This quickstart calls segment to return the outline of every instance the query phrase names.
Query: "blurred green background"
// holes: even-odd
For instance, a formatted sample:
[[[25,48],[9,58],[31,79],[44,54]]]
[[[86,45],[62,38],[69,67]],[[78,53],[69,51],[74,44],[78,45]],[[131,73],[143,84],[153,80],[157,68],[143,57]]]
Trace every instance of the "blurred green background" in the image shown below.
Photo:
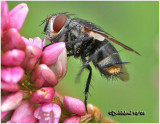
[[[123,43],[138,51],[142,56],[139,56],[134,53],[126,51],[121,47],[115,44],[116,50],[121,50],[120,55],[124,62],[131,62],[126,65],[130,74],[130,80],[127,82],[123,82],[119,80],[108,80],[103,77],[101,77],[99,72],[93,66],[93,72],[92,85],[90,89],[90,94],[88,102],[93,104],[99,107],[102,111],[104,115],[115,120],[116,121],[125,123],[126,122],[137,122],[141,123],[150,122],[158,122],[159,112],[159,98],[158,94],[159,90],[159,78],[158,65],[159,61],[158,57],[159,49],[159,9],[159,1],[138,1],[126,2],[128,1],[121,2],[123,1],[117,2],[106,1],[100,2],[96,1],[92,2],[82,1],[78,2],[48,1],[43,2],[43,1],[36,2],[32,1],[25,1],[28,5],[29,9],[29,13],[23,27],[20,32],[24,36],[28,38],[39,37],[43,38],[44,36],[42,33],[44,25],[40,26],[42,20],[43,20],[48,16],[53,13],[68,12],[72,14],[77,14],[73,17],[78,17],[87,20],[96,24],[103,28],[107,32],[114,36],[118,40]],[[61,94],[66,95],[72,96],[84,100],[84,90],[87,77],[88,71],[84,72],[81,78],[81,83],[75,83],[75,78],[81,67],[81,61],[72,57],[68,58],[68,71],[66,76],[59,84],[56,88]],[[117,112],[123,110],[130,111],[143,111],[147,113],[143,116],[144,115],[112,116],[108,115],[108,112],[113,110]],[[10,10],[19,3],[23,3],[20,1],[17,2],[13,1],[8,2]]]

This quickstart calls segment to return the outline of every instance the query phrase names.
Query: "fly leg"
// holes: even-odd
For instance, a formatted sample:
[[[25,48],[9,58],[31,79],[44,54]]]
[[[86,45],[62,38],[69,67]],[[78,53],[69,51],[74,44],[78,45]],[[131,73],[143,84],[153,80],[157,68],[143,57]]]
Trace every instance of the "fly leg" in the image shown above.
[[[70,41],[66,42],[66,46],[70,47],[72,50],[71,49],[72,53],[68,55],[72,55],[76,57],[81,56],[81,58],[83,62],[83,66],[79,73],[78,74],[76,79],[81,79],[80,78],[80,77],[82,73],[85,68],[89,70],[89,74],[87,80],[85,91],[85,99],[84,101],[86,110],[88,113],[87,107],[87,103],[89,88],[91,81],[92,73],[92,69],[90,65],[89,64],[92,60],[93,57],[89,57],[89,60],[86,60],[86,58],[88,55],[86,57],[86,53],[90,51],[88,50],[91,50],[92,42],[91,42],[93,39],[93,37],[84,37],[86,38],[77,39],[73,41]],[[79,80],[75,81],[77,82]]]
[[[44,46],[43,49],[43,50],[47,47],[53,44],[55,42],[51,42],[50,44]]]
[[[85,95],[85,100],[84,101],[86,110],[88,113],[87,106],[87,102],[88,96],[89,88],[91,81],[92,73],[92,69],[90,65],[88,64],[84,64],[82,68],[78,74],[77,78],[78,80],[81,74],[85,68],[89,70],[89,74],[87,80],[86,86],[85,89],[85,93],[84,91]]]
[[[87,102],[89,89],[91,81],[92,73],[92,69],[90,65],[89,65],[86,67],[89,71],[89,73],[86,85],[85,92],[85,101],[84,99],[85,107],[88,114],[87,106]]]
[[[89,46],[88,44],[88,48],[87,46],[82,53],[81,58],[81,59],[83,62],[83,66],[81,70],[78,74],[76,78],[76,82],[78,82],[80,79],[80,77],[83,71],[83,69],[87,67],[87,64],[88,66],[90,62],[94,59],[95,55],[96,54],[93,54],[89,56],[89,52],[91,51],[93,43],[92,45],[92,42]],[[86,58],[88,55],[89,57],[89,58],[87,61]]]
[[[58,36],[53,39],[49,40],[51,41],[51,43],[43,47],[43,50],[47,47],[55,43],[59,42],[59,39],[64,35],[70,31],[70,29],[66,29],[62,31]]]
[[[80,78],[80,77],[82,73],[85,68],[89,70],[89,74],[87,80],[86,86],[85,89],[85,93],[84,91],[85,95],[85,100],[84,101],[86,110],[88,113],[87,106],[87,102],[89,89],[91,81],[92,75],[92,69],[90,65],[89,64],[92,60],[94,56],[95,55],[90,56],[88,60],[85,60],[87,59],[83,56],[81,56],[81,58],[83,62],[84,63],[82,68],[78,74],[77,79]]]

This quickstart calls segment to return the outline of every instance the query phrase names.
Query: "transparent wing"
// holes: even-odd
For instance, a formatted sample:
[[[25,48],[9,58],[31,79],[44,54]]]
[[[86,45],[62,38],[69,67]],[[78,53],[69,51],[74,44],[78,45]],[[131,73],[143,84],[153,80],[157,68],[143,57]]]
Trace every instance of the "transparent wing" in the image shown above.
[[[107,39],[121,46],[127,50],[130,51],[134,52],[139,55],[141,56],[141,54],[137,52],[137,51],[122,43],[118,41],[113,38],[112,39],[109,35],[108,37],[109,34],[105,32],[99,30],[95,30],[97,29],[90,27],[92,28],[85,27],[83,28],[87,31],[91,31],[95,33],[97,33],[101,35]]]

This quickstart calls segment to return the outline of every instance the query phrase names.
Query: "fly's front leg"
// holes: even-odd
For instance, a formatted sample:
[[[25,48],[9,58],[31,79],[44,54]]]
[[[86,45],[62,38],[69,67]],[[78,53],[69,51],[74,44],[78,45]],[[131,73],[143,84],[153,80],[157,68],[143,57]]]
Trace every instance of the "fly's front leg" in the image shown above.
[[[49,44],[44,46],[43,49],[43,50],[47,47],[53,44],[52,42]]]
[[[50,40],[51,42],[51,43],[43,47],[43,50],[47,47],[55,43],[59,42],[60,38],[62,38],[64,35],[70,31],[70,29],[65,29],[59,34],[58,35],[58,36]]]

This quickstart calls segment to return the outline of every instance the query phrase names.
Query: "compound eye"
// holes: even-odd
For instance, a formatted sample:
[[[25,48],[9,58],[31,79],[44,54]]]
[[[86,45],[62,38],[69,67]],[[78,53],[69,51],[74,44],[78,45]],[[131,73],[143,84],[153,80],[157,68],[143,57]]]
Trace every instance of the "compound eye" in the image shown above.
[[[53,30],[56,32],[59,32],[61,30],[65,23],[67,19],[67,15],[63,14],[61,14],[59,15],[55,18],[53,26]]]

